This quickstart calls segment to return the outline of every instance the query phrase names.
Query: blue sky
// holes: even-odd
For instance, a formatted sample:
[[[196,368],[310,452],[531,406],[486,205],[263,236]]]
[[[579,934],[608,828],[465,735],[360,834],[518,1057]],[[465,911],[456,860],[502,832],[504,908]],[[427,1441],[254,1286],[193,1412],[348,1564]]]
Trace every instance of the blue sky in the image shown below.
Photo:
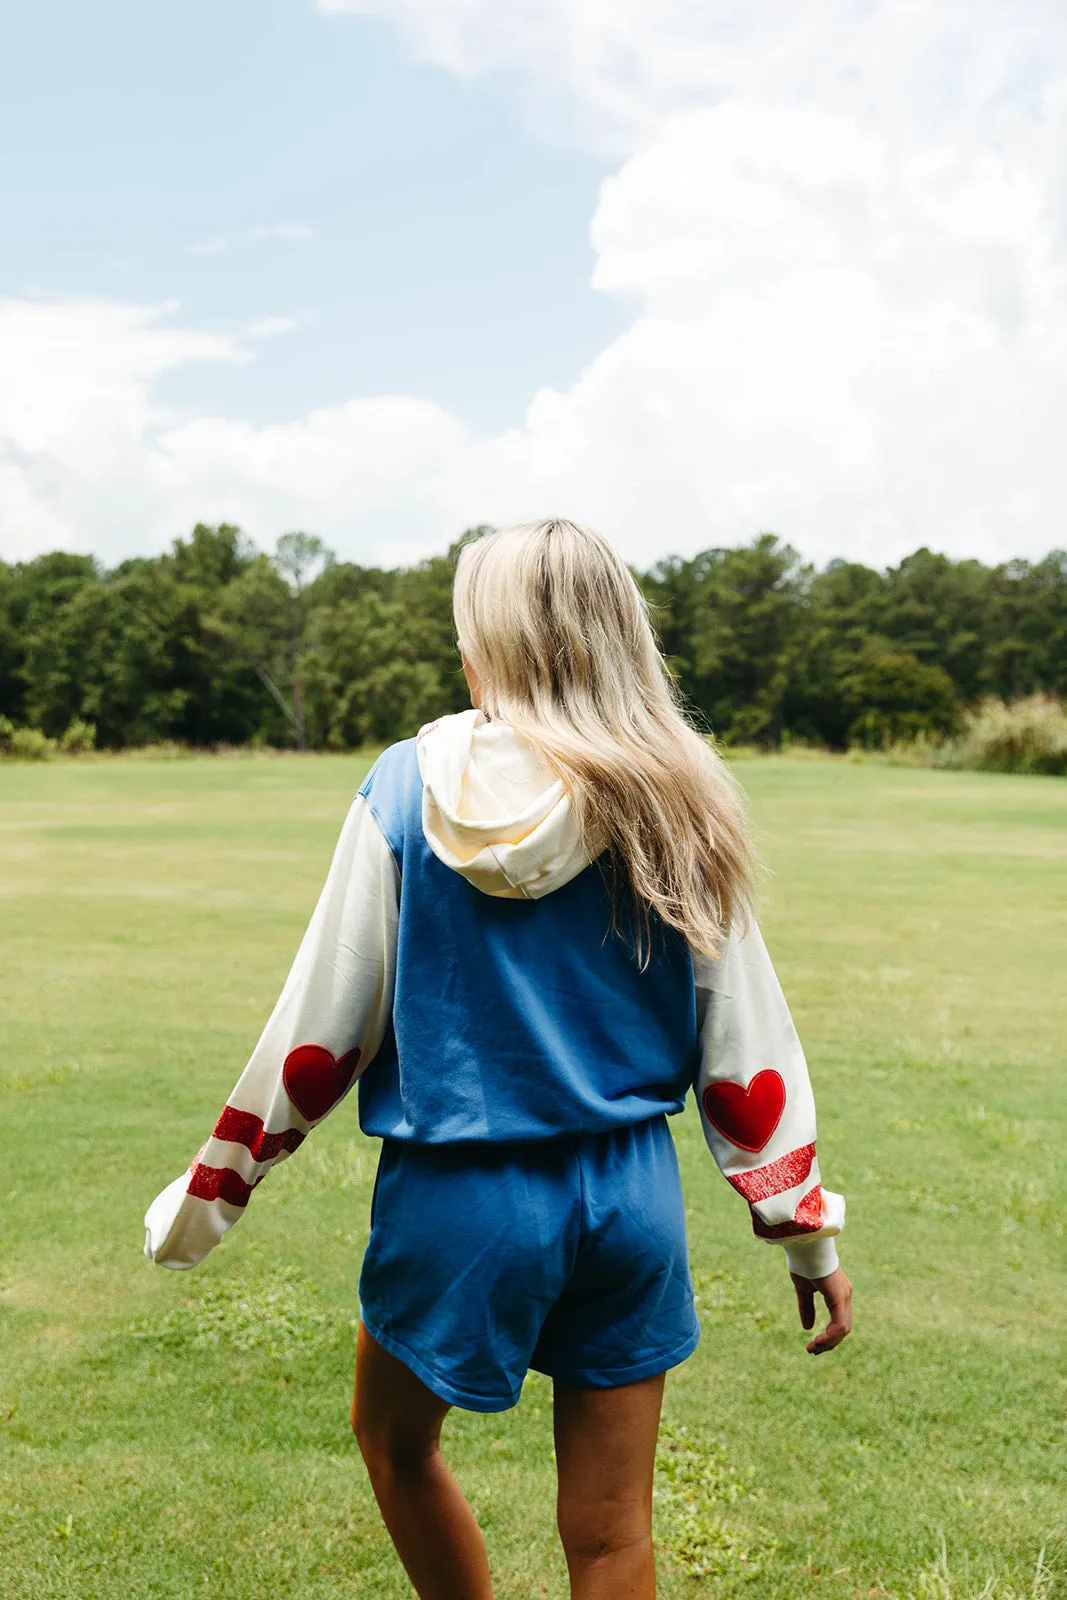
[[[922,544],[991,561],[1062,545],[1067,462],[1059,436],[1067,401],[1067,9],[1041,0],[809,1],[801,8],[722,0],[193,0],[183,4],[38,0],[5,16],[0,101],[0,560],[63,546],[112,560],[162,548],[197,520],[234,520],[267,547],[286,529],[305,527],[351,558],[401,562],[440,550],[466,526],[561,512],[593,523],[638,563],[776,532],[811,559],[895,560]]]
[[[301,318],[251,365],[171,372],[159,386],[160,398],[262,421],[362,394],[419,393],[485,428],[516,423],[538,384],[567,385],[624,320],[617,305],[590,289],[589,223],[605,161],[533,138],[492,85],[468,82],[414,61],[382,22],[322,16],[301,0],[187,0],[180,6],[117,0],[39,0],[10,12],[4,27],[4,91],[0,101],[0,191],[4,193],[0,293],[75,294],[154,302],[178,299],[183,316],[202,329],[230,329],[273,316]]]

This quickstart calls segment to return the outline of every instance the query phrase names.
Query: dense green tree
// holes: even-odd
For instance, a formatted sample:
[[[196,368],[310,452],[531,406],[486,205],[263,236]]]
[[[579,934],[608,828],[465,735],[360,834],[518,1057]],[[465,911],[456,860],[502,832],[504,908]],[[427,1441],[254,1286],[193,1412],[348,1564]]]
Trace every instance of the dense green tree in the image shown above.
[[[911,654],[924,663],[940,665],[951,677],[960,697],[972,701],[979,692],[991,572],[976,560],[955,561],[922,547],[888,572],[872,630],[890,640],[894,648]]]
[[[858,563],[834,560],[823,572],[812,575],[806,586],[795,668],[790,676],[782,717],[792,736],[840,749],[847,746],[854,710],[841,688],[875,633],[877,617],[885,586],[884,576]]]
[[[211,624],[215,637],[230,648],[235,661],[254,670],[289,729],[292,741],[302,750],[308,745],[304,685],[304,665],[309,624],[315,610],[314,580],[335,563],[333,554],[318,537],[295,531],[280,537],[273,557],[258,555],[242,562],[234,578],[220,591]]]
[[[221,524],[215,527],[197,523],[187,541],[181,538],[174,539],[170,554],[161,558],[161,564],[168,568],[179,583],[187,584],[205,593],[215,593],[229,585],[256,559],[258,552],[252,542],[235,525]]]
[[[763,534],[748,548],[709,550],[688,563],[675,560],[658,565],[649,576],[649,588],[661,641],[690,704],[706,719],[717,736],[728,741],[777,745],[783,731],[783,710],[804,625],[803,599],[808,572],[794,551],[771,534]]]
[[[251,740],[340,748],[410,734],[424,719],[464,708],[469,701],[455,645],[450,594],[462,544],[486,530],[470,529],[443,555],[397,569],[338,562],[319,538],[298,532],[282,535],[272,555],[259,551],[234,525],[198,525],[157,558],[133,558],[106,572],[91,557],[54,552],[24,563],[0,564],[0,716],[58,736],[77,718],[97,724],[99,743],[114,746],[173,737],[198,746]],[[785,542],[765,533],[746,546],[666,559],[636,578],[643,587],[670,667],[698,724],[727,740],[773,747],[789,736],[841,748],[949,731],[963,708],[991,693],[1008,699],[1039,691],[1067,695],[1067,554],[1056,549],[1039,562],[1011,561],[992,568],[921,549],[884,572],[843,560],[814,572]]]
[[[49,628],[53,620],[81,589],[95,582],[99,575],[96,561],[90,556],[53,552],[4,569],[0,589],[0,713],[18,724],[32,717],[27,703],[30,680],[27,668],[28,643],[38,632]]]
[[[185,731],[189,634],[195,631],[195,618],[189,614],[181,589],[156,566],[93,582],[79,588],[46,626],[38,626],[28,639],[25,669],[28,684],[26,707],[30,722],[57,737],[75,717],[95,723],[99,743],[117,747],[165,738],[181,738]]]
[[[1067,695],[1067,551],[1053,551],[1036,565],[1017,560],[999,565],[990,576],[988,607],[984,622],[985,649],[979,678],[981,689],[1008,700],[1042,690],[1062,696]]]
[[[13,601],[17,580],[15,569],[0,561],[0,716],[12,721],[22,721],[24,709],[24,679],[22,670],[25,656],[22,633],[16,624],[13,615]]]
[[[369,590],[363,596],[315,611],[304,666],[308,712],[316,743],[339,749],[386,742],[412,735],[442,703],[440,677],[434,665],[422,656],[419,635],[410,627],[410,617],[402,605]]]
[[[469,705],[469,695],[457,651],[452,612],[452,589],[456,563],[463,545],[487,530],[480,527],[467,530],[450,548],[445,556],[431,558],[399,573],[394,597],[406,612],[420,658],[434,668],[439,688],[439,702],[432,715],[446,714],[464,709]]]

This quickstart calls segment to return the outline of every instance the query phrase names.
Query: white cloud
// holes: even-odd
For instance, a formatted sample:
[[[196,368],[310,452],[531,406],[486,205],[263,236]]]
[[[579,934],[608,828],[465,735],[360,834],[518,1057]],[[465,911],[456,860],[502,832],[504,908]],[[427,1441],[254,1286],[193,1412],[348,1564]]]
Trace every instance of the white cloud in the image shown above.
[[[1067,462],[1058,435],[1067,407],[1067,14],[1038,0],[1020,0],[1007,26],[1000,1],[813,0],[801,11],[777,5],[744,9],[704,0],[512,0],[322,0],[321,8],[390,17],[423,56],[459,73],[506,75],[538,129],[619,152],[592,221],[596,288],[633,306],[632,322],[565,392],[536,393],[521,427],[483,434],[418,397],[365,397],[274,425],[162,414],[153,398],[153,383],[180,362],[247,359],[247,343],[290,325],[276,318],[227,340],[196,333],[153,308],[19,304],[0,311],[0,365],[16,377],[0,394],[0,538],[8,555],[60,540],[113,555],[161,543],[198,517],[238,519],[261,540],[298,525],[324,534],[344,553],[390,561],[440,547],[468,523],[560,511],[594,521],[635,560],[742,540],[773,527],[809,555],[891,560],[920,544],[991,558],[1042,551],[1065,538],[1057,519],[1067,496]]]
[[[295,242],[306,242],[314,236],[314,230],[310,225],[299,222],[280,222],[272,224],[257,226],[248,230],[246,235],[249,239],[258,240],[274,238]]]
[[[406,537],[419,554],[438,545],[446,529],[436,487],[441,472],[465,446],[463,424],[431,403],[400,397],[354,401],[284,425],[260,427],[221,418],[188,418],[157,403],[152,390],[162,375],[193,362],[232,362],[252,359],[246,343],[177,326],[174,305],[154,306],[0,300],[0,482],[0,557],[12,561],[55,546],[96,552],[108,560],[159,548],[200,518],[236,520],[266,543],[287,527],[310,526],[390,560],[393,540]],[[245,341],[286,331],[297,319],[276,318],[245,329]]]
[[[156,431],[169,419],[153,399],[153,384],[163,374],[194,362],[234,362],[248,357],[234,340],[177,326],[175,306],[137,307],[98,301],[71,302],[0,300],[0,439],[0,554],[12,560],[58,544],[108,555],[132,553],[157,534],[151,517],[177,489],[173,465],[155,443]]]
[[[684,109],[736,100],[829,106],[877,123],[896,138],[936,134],[938,129],[996,113],[1005,125],[1039,99],[1052,69],[1064,70],[1067,11],[1048,0],[967,0],[806,0],[803,6],[772,0],[754,6],[741,0],[333,0],[331,0],[315,0],[321,13],[382,18],[397,27],[420,58],[465,77],[491,76],[509,82],[537,130],[550,137],[579,135],[596,146],[631,154],[666,118]]]
[[[384,561],[393,561],[393,540],[404,537],[424,552],[435,549],[456,529],[447,516],[449,468],[470,447],[464,424],[433,403],[404,397],[378,397],[314,411],[300,421],[259,427],[220,418],[195,419],[165,430],[158,442],[183,485],[188,517],[205,516],[203,505],[216,508],[209,515],[234,519],[267,543],[285,529],[299,527],[326,534],[340,548]]]
[[[277,315],[264,317],[253,321],[246,325],[243,331],[244,338],[255,341],[267,340],[295,330],[309,322],[311,318],[306,313],[297,315]]]
[[[227,253],[235,244],[260,242],[274,239],[299,243],[306,242],[314,237],[314,230],[310,225],[300,222],[280,222],[247,228],[233,238],[214,236],[193,243],[188,247],[191,254],[209,256]]]

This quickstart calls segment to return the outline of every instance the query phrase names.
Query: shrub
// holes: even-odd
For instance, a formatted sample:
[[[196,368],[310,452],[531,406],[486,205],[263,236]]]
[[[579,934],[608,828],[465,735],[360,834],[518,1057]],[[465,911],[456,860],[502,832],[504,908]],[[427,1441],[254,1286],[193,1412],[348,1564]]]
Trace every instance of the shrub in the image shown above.
[[[93,750],[95,746],[96,732],[96,725],[78,718],[74,718],[60,737],[59,748],[64,754],[82,754]]]
[[[11,759],[32,760],[46,760],[54,753],[56,746],[55,741],[47,737],[40,729],[24,727],[13,729],[7,738],[3,754]]]
[[[988,698],[974,711],[965,714],[962,736],[954,745],[949,759],[951,765],[981,770],[1056,775],[1067,775],[1067,715],[1061,702],[1049,695],[1035,694],[1011,703]]]

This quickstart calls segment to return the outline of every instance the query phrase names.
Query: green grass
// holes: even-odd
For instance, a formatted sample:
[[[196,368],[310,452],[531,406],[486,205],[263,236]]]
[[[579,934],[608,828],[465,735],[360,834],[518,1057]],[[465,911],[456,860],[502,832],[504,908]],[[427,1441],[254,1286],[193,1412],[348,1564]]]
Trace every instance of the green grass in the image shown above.
[[[856,1333],[835,1356],[808,1358],[780,1254],[750,1236],[745,1207],[716,1174],[692,1110],[676,1121],[704,1330],[699,1352],[668,1381],[657,1513],[663,1595],[961,1600],[1067,1595],[1067,1284],[1063,1000],[1067,955],[1067,783],[773,758],[741,766],[769,875],[762,921],[813,1067],[825,1180],[850,1198],[843,1258],[856,1286]],[[144,1206],[202,1142],[281,985],[364,761],[261,757],[172,762],[72,761],[0,769],[0,1140],[0,1593],[44,1599],[399,1596],[409,1592],[378,1519],[347,1424],[357,1280],[376,1150],[361,1139],[350,1102],[261,1188],[241,1225],[196,1274],[165,1274],[140,1258]],[[535,1377],[514,1413],[451,1418],[448,1448],[485,1528],[501,1597],[565,1595],[553,1533],[550,1386]]]

